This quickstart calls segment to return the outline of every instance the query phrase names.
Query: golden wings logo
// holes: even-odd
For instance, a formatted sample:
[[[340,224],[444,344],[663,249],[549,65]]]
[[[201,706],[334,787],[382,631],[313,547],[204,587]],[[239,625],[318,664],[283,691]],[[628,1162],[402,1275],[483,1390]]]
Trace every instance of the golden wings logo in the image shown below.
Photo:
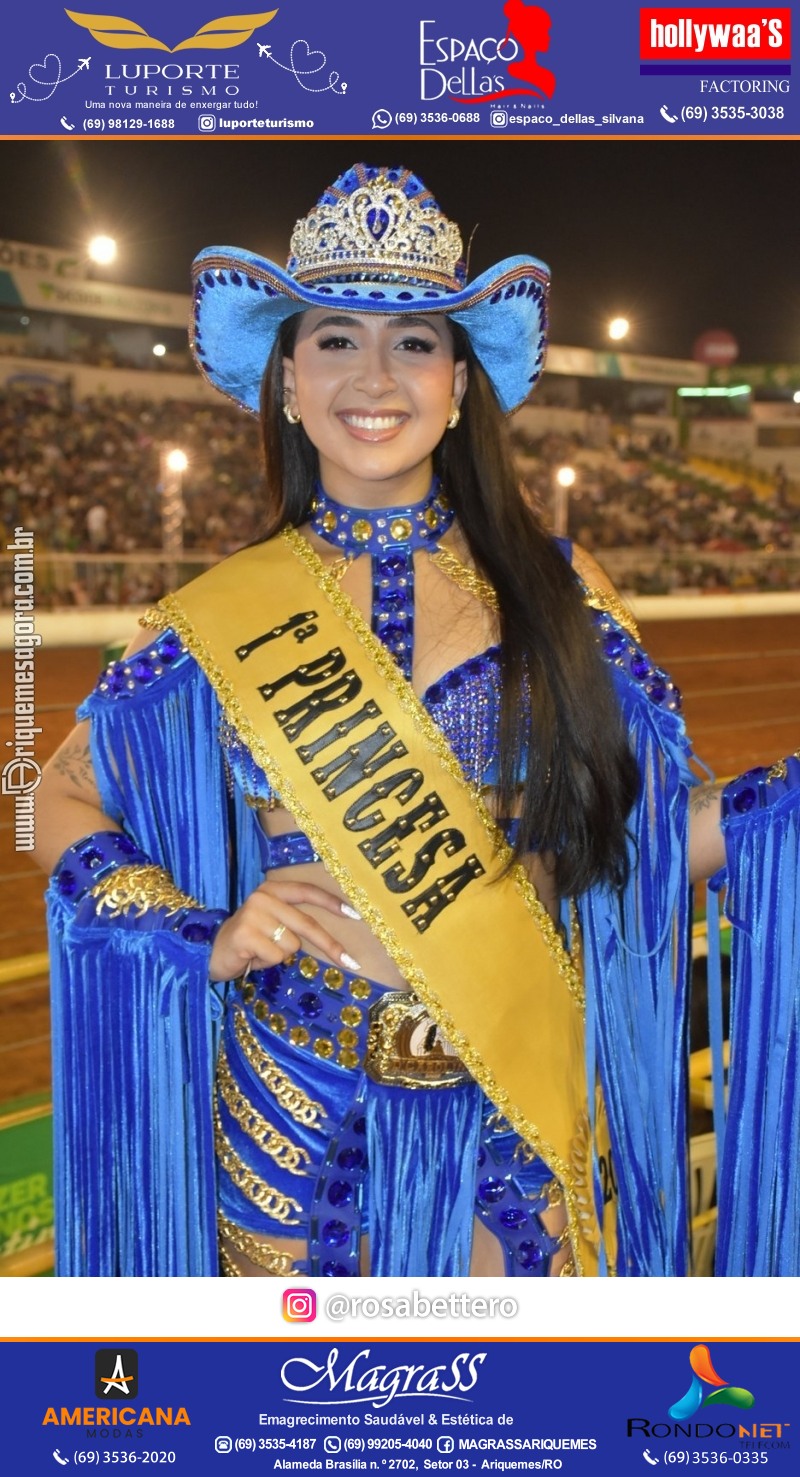
[[[119,49],[157,49],[169,52],[177,52],[184,49],[227,49],[243,44],[259,29],[272,20],[277,13],[277,9],[268,12],[222,17],[211,21],[199,28],[195,34],[172,47],[152,36],[139,24],[124,17],[64,11],[70,20],[87,30],[95,41],[102,45]]]

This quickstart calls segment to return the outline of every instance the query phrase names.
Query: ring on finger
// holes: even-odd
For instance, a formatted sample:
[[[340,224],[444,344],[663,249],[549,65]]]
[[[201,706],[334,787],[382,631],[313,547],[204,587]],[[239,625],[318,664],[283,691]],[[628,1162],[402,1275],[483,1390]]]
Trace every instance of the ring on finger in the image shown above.
[[[272,932],[271,937],[275,944],[279,944],[282,937],[286,931],[286,925],[281,924]]]

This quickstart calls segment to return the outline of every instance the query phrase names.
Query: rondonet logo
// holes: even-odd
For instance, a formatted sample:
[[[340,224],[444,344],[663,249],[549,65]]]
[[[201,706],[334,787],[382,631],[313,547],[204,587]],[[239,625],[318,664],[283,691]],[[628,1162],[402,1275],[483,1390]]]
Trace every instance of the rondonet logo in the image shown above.
[[[229,49],[247,42],[256,31],[272,20],[277,13],[277,9],[268,12],[221,17],[211,21],[200,27],[196,33],[173,46],[149,35],[143,26],[128,18],[103,14],[78,13],[68,9],[64,12],[75,24],[84,28],[98,44],[117,49],[155,49],[172,53],[188,49]]]
[[[752,1414],[745,1425],[740,1418],[733,1419],[717,1408],[724,1406],[751,1411],[755,1404],[755,1396],[748,1390],[723,1379],[716,1371],[708,1345],[697,1344],[689,1352],[691,1382],[685,1394],[668,1408],[669,1422],[646,1416],[628,1417],[627,1422],[627,1438],[665,1439],[674,1442],[705,1440],[716,1437],[735,1443],[729,1454],[690,1455],[684,1446],[682,1453],[676,1448],[666,1461],[690,1462],[713,1461],[743,1463],[769,1461],[762,1448],[787,1449],[791,1446],[789,1421],[752,1420]],[[644,1448],[644,1459],[654,1465],[660,1460]],[[705,1414],[706,1420],[694,1419]]]
[[[693,1347],[688,1355],[692,1377],[690,1386],[685,1395],[670,1407],[668,1413],[673,1420],[681,1420],[693,1417],[701,1407],[729,1404],[741,1408],[751,1408],[754,1404],[754,1396],[749,1390],[733,1385],[719,1376],[714,1368],[708,1347],[702,1344]]]
[[[791,58],[791,8],[765,9],[730,7],[697,8],[663,7],[640,10],[640,61],[667,60],[741,62],[787,61]]]

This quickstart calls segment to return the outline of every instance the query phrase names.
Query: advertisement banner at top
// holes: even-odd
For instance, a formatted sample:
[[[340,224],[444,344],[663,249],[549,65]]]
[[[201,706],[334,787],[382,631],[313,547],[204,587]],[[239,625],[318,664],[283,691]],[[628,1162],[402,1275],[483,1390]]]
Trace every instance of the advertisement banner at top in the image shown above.
[[[55,0],[42,0],[4,15],[0,131],[6,137],[263,137],[482,136],[493,137],[790,136],[800,134],[800,116],[792,86],[793,6],[640,6],[628,0],[601,7],[592,0],[550,0],[546,6],[515,0],[406,0],[402,6],[377,10],[372,0],[322,6],[314,0],[282,0],[275,8],[223,15],[216,0],[179,0],[167,7],[152,0],[121,0],[122,15],[66,8]]]

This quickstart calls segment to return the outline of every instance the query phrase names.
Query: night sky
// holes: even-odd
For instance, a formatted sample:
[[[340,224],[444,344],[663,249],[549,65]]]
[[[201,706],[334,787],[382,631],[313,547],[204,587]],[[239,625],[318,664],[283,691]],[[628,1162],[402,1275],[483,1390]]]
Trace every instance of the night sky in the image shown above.
[[[631,350],[689,358],[695,337],[708,328],[727,328],[740,343],[740,362],[800,362],[800,155],[796,140],[742,141],[398,140],[373,140],[1,141],[0,146],[0,237],[73,250],[99,229],[118,238],[122,258],[106,276],[132,284],[186,292],[190,259],[201,248],[215,243],[246,247],[285,262],[291,227],[335,176],[359,157],[373,164],[408,164],[418,172],[466,238],[477,223],[470,264],[471,277],[507,254],[529,251],[550,263],[553,273],[551,339],[556,343],[603,347],[606,319],[621,312],[634,323]]]

